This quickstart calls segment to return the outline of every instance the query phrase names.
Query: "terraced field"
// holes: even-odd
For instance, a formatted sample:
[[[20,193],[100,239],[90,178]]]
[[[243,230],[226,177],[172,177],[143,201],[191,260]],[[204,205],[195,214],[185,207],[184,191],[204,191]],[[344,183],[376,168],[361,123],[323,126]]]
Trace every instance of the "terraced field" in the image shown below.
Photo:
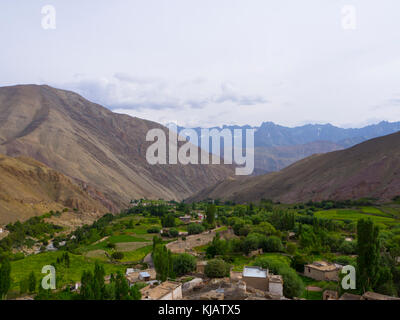
[[[371,218],[375,223],[382,224],[388,226],[400,223],[399,216],[393,213],[397,211],[389,208],[382,209],[374,207],[360,207],[362,208],[348,209],[334,209],[318,211],[314,213],[314,217],[323,218],[337,220],[345,221],[347,220],[352,221],[356,221],[360,219],[367,218]],[[388,209],[394,211],[392,213],[388,212]]]

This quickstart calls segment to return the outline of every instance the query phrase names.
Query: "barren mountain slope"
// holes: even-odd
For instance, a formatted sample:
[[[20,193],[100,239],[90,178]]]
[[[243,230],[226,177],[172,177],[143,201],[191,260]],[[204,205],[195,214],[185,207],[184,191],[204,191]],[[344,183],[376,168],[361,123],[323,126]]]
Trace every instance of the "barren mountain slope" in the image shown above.
[[[304,202],[309,200],[340,199],[356,199],[364,197],[372,197],[387,201],[400,193],[400,132],[370,140],[348,149],[312,156],[297,162],[290,166],[278,172],[256,177],[236,178],[219,183],[200,192],[188,200],[192,201],[209,198],[216,199],[228,199],[240,202],[256,201],[263,198],[288,203]]]
[[[107,208],[98,201],[93,199],[89,194],[70,180],[60,173],[30,158],[14,158],[0,155],[0,225],[19,220],[24,220],[36,215],[41,215],[51,210],[62,210],[67,207],[71,209],[75,208],[83,212],[101,214],[107,212]]]
[[[75,93],[52,88],[48,86],[24,85],[0,88],[0,153],[15,156],[23,155],[31,157],[66,175],[83,184],[100,191],[119,208],[125,207],[131,199],[144,197],[148,198],[183,199],[207,186],[225,178],[233,173],[232,168],[222,165],[149,165],[145,157],[147,148],[151,143],[145,141],[146,133],[153,128],[167,129],[156,123],[115,113],[99,105],[92,103]]]

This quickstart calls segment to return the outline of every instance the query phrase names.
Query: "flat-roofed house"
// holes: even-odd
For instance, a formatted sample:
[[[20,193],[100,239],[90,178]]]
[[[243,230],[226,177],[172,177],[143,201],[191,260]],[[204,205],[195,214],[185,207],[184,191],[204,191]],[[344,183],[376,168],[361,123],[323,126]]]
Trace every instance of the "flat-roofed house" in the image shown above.
[[[340,268],[337,264],[330,263],[323,261],[317,261],[310,264],[305,265],[304,270],[304,275],[307,277],[314,279],[318,281],[338,281],[339,277],[339,272]]]
[[[259,267],[253,266],[244,266],[243,272],[241,280],[242,280],[247,284],[245,285],[256,289],[269,292],[271,294],[282,297],[283,295],[283,280],[280,275],[276,275],[270,274],[268,269],[263,269]]]
[[[145,271],[141,272],[139,272],[139,277],[138,275],[139,280],[146,281],[150,281],[151,277],[149,273]]]
[[[166,281],[156,286],[151,285],[147,286],[140,290],[142,295],[142,300],[182,300],[182,284],[179,282],[170,281]]]
[[[268,291],[269,287],[268,281],[268,277],[269,271],[261,268],[259,267],[255,267],[245,266],[243,270],[242,280],[246,283],[246,285],[253,287],[253,288],[265,291]]]

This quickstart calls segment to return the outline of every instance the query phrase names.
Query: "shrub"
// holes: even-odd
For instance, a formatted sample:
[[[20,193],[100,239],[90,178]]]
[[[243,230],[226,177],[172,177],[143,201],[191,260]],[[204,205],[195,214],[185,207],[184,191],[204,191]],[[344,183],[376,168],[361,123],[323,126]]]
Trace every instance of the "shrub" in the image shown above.
[[[170,229],[168,233],[170,237],[177,237],[179,235],[179,231],[177,229],[173,228],[171,229]]]
[[[189,235],[195,234],[199,234],[203,232],[204,231],[204,227],[200,224],[195,223],[191,223],[190,225],[189,223],[187,230]]]
[[[119,252],[117,251],[112,253],[112,258],[116,260],[120,260],[123,259],[124,255],[122,252]]]
[[[288,254],[293,255],[296,253],[297,247],[294,243],[290,242],[288,242],[286,246],[286,252],[287,250]]]
[[[266,252],[279,252],[283,251],[283,246],[281,241],[278,237],[274,236],[270,236],[264,241],[263,246],[263,250]]]
[[[184,253],[180,254],[173,257],[173,267],[174,273],[178,276],[180,276],[191,272],[195,270],[196,268],[196,260],[194,256]]]
[[[217,278],[228,277],[230,273],[230,265],[228,264],[224,261],[220,259],[216,259],[214,260],[210,260],[206,266],[205,267],[205,273],[207,277],[213,278]]]
[[[158,227],[152,227],[148,229],[147,232],[148,233],[160,233],[160,228]]]

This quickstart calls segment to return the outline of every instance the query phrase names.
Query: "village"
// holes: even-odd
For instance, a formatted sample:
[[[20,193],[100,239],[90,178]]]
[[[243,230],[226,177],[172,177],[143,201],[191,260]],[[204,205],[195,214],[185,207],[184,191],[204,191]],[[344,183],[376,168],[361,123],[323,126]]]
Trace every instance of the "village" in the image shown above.
[[[56,227],[57,235],[51,238],[47,235],[25,238],[25,242],[29,240],[33,244],[20,246],[19,252],[24,252],[26,256],[12,262],[14,285],[13,293],[16,299],[35,299],[37,291],[21,294],[21,283],[33,272],[40,275],[41,267],[46,264],[55,265],[59,280],[55,294],[60,294],[69,288],[69,294],[81,297],[83,273],[100,263],[105,269],[105,285],[109,284],[119,272],[130,287],[139,290],[141,300],[399,300],[395,295],[382,292],[349,290],[342,287],[343,267],[354,265],[358,257],[353,248],[357,236],[352,226],[326,219],[312,220],[300,209],[283,211],[280,205],[265,204],[253,206],[212,203],[208,202],[188,204],[158,200],[136,200],[131,202],[129,209],[118,215],[106,215],[93,223],[67,232]],[[329,247],[315,247],[320,240],[315,236],[324,228],[336,236],[341,231],[341,245],[331,246],[333,254],[328,252]],[[35,223],[42,224],[53,222],[53,216],[37,219]],[[14,235],[13,226],[4,226],[2,234]],[[28,264],[37,265],[40,269],[32,271],[20,268]],[[63,260],[66,253],[72,261],[66,266]],[[398,255],[394,262],[398,265],[400,261]],[[313,240],[306,239],[310,235],[314,236]],[[48,223],[47,228],[56,228]],[[315,220],[321,225],[317,229]],[[174,269],[180,263],[180,269]]]

